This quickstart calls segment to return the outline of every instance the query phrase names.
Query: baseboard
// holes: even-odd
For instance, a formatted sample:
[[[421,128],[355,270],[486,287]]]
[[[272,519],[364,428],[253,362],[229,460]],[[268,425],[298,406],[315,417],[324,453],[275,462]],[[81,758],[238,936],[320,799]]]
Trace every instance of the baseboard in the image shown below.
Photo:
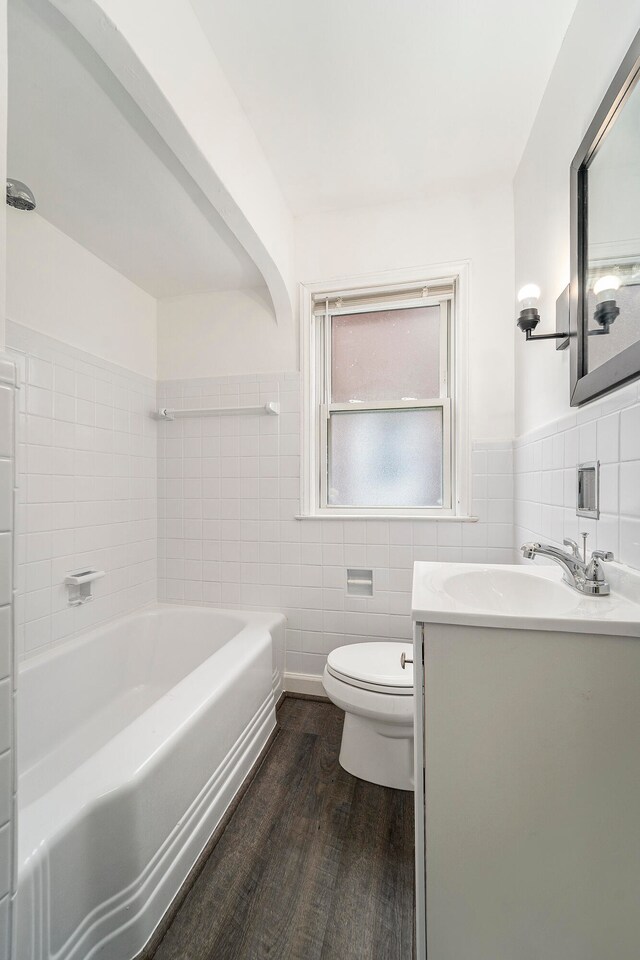
[[[285,693],[285,698],[288,700],[298,700],[317,703],[331,703],[328,697],[313,694],[309,694],[291,691]]]
[[[288,693],[293,693],[306,694],[326,698],[326,694],[323,686],[321,677],[313,675],[297,673],[285,672],[284,677],[284,690]]]

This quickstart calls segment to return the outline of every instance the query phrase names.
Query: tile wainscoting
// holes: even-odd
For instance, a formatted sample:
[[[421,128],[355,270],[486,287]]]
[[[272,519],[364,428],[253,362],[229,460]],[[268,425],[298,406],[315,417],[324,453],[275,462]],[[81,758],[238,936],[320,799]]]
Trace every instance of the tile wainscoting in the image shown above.
[[[255,405],[278,400],[282,409],[279,417],[241,415],[177,420],[159,424],[159,597],[169,601],[212,604],[218,606],[282,610],[287,617],[287,673],[320,677],[328,653],[338,645],[370,639],[407,639],[411,637],[410,598],[413,560],[511,562],[513,558],[512,441],[473,444],[473,511],[479,522],[295,519],[300,510],[300,377],[296,372],[276,375],[159,382],[159,405],[178,408]],[[346,596],[346,567],[373,568],[374,595],[370,598]]]
[[[564,538],[580,539],[580,532],[589,532],[588,549],[612,550],[617,559],[636,568],[640,568],[640,385],[633,383],[609,396],[514,442],[514,470],[515,548],[529,540],[542,540],[561,545]],[[595,460],[600,461],[600,519],[596,520],[576,516],[576,464]]]
[[[512,562],[524,540],[576,538],[583,528],[591,533],[593,546],[614,550],[623,561],[640,567],[640,396],[637,383],[518,441],[475,441],[472,453],[473,512],[478,523],[397,520],[298,520],[300,484],[300,376],[296,373],[160,382],[149,380],[10,322],[7,343],[20,372],[18,548],[16,635],[18,656],[25,656],[159,597],[168,601],[281,610],[288,616],[287,672],[319,677],[328,651],[341,644],[375,638],[409,638],[411,569],[414,560]],[[157,422],[152,415],[157,406],[257,405],[271,400],[281,403],[280,417],[240,415]],[[579,460],[601,460],[602,519],[579,522],[575,515],[575,465]],[[96,585],[96,600],[82,609],[69,608],[62,580],[66,572],[88,564],[108,571]],[[375,593],[370,599],[346,596],[346,567],[373,568]]]
[[[157,423],[151,416],[156,407],[156,383],[150,380],[14,323],[7,322],[7,351],[18,367],[19,390],[16,645],[18,658],[27,657],[93,626],[136,609],[157,597]],[[95,583],[94,600],[85,606],[69,607],[64,575],[89,566],[106,571],[106,576]]]

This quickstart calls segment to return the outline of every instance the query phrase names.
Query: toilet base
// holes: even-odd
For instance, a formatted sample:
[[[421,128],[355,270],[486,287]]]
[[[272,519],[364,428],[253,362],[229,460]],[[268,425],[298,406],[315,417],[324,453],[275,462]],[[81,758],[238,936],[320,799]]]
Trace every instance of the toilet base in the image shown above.
[[[384,786],[404,790],[414,790],[414,746],[412,726],[387,723],[347,712],[345,717],[339,762],[346,771],[361,779]]]

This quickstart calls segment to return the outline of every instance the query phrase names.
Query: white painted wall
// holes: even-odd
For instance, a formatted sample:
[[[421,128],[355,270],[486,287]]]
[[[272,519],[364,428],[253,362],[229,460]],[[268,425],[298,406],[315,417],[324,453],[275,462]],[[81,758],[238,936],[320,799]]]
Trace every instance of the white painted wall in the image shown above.
[[[580,0],[547,87],[514,183],[516,289],[525,282],[537,282],[543,290],[541,312],[543,320],[538,332],[550,332],[555,327],[555,300],[569,281],[569,167],[589,124],[640,25],[640,8],[635,0]],[[522,435],[569,413],[569,351],[557,352],[552,344],[526,344],[519,334],[516,343],[516,435]]]
[[[516,432],[514,506],[515,546],[531,539],[558,542],[586,530],[590,535],[590,547],[611,550],[624,562],[640,568],[640,450],[638,427],[640,420],[639,383],[635,382],[576,410],[570,407],[569,351],[557,352],[552,343],[527,344],[518,333],[516,341],[515,388]],[[514,183],[516,286],[532,280],[543,288],[541,333],[554,329],[555,299],[569,281],[570,249],[569,169],[572,160],[600,103],[640,25],[640,9],[634,0],[580,0],[554,69]],[[600,520],[592,521],[575,517],[575,463],[597,459],[601,462]]]
[[[477,439],[501,439],[513,437],[513,214],[511,188],[506,182],[469,195],[463,192],[412,202],[314,215],[296,219],[296,275],[300,282],[331,280],[453,260],[471,261],[469,362],[470,374],[471,436]],[[158,375],[161,380],[275,372],[299,369],[298,342],[293,330],[275,322],[266,291],[253,290],[198,295],[162,300],[158,303]]]
[[[27,327],[145,376],[155,378],[157,362],[156,300],[34,212],[28,213],[7,208],[7,318]]]
[[[166,380],[277,372],[283,370],[296,370],[298,365],[297,344],[291,326],[276,323],[270,297],[266,287],[178,297],[158,301],[158,379]]]
[[[513,214],[511,185],[504,182],[472,194],[461,192],[413,202],[321,214],[296,219],[296,275],[300,282],[323,281],[454,260],[471,261],[469,359],[471,436],[475,439],[501,439],[513,437]],[[235,291],[158,301],[158,379],[179,379],[298,370],[298,342],[293,330],[276,323],[265,291]]]
[[[271,293],[279,323],[292,325],[291,295],[293,286],[293,236],[291,215],[259,143],[210,46],[189,0],[137,0],[50,0],[98,52],[220,214],[260,270]]]
[[[448,261],[469,259],[471,268],[470,286],[469,383],[471,437],[478,439],[503,439],[513,437],[513,345],[514,335],[513,302],[513,210],[511,184],[498,182],[473,193],[453,192],[407,203],[364,208],[305,217],[296,221],[297,276],[304,283]]]

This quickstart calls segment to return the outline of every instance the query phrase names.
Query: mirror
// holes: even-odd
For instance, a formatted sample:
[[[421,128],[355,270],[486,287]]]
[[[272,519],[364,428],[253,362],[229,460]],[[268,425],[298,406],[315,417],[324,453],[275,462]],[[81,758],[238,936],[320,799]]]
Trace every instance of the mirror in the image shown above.
[[[572,270],[571,293],[571,364],[572,372],[571,405],[578,406],[640,375],[640,82],[640,33],[634,41],[587,132],[571,167],[571,252]]]

